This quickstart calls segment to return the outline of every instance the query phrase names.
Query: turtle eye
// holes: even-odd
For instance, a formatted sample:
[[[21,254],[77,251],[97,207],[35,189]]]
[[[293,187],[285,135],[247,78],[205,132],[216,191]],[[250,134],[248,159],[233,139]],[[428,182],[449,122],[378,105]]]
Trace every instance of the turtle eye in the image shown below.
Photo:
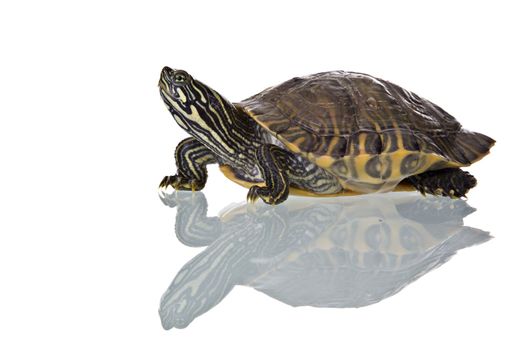
[[[187,78],[186,74],[182,73],[176,73],[173,79],[175,83],[182,83],[186,82]]]

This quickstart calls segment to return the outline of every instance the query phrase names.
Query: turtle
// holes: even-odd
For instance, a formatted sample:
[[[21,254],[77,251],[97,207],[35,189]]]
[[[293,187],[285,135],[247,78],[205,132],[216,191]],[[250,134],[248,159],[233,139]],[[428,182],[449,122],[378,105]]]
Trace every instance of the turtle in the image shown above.
[[[289,305],[344,308],[362,307],[378,302],[395,294],[420,277],[447,262],[458,250],[488,241],[491,237],[488,232],[463,225],[464,217],[475,211],[466,201],[434,196],[423,197],[411,192],[381,193],[358,197],[339,197],[323,198],[313,201],[300,197],[290,198],[280,206],[269,206],[259,203],[253,206],[242,203],[228,206],[217,216],[207,216],[207,198],[200,192],[193,193],[175,192],[162,198],[165,204],[177,207],[175,230],[178,239],[186,245],[194,247],[208,246],[180,268],[162,297],[159,310],[164,329],[187,327],[196,317],[216,306],[237,285],[249,286]]]
[[[291,79],[261,92],[238,103],[231,103],[221,95],[183,70],[164,67],[160,73],[159,88],[162,99],[178,124],[192,136],[178,143],[175,152],[177,174],[163,177],[159,187],[164,190],[170,185],[177,190],[201,191],[207,180],[206,165],[218,163],[221,171],[231,180],[249,189],[247,199],[252,202],[260,198],[267,204],[280,204],[291,194],[318,196],[335,196],[365,193],[411,190],[456,198],[463,197],[477,182],[474,176],[461,169],[483,158],[495,143],[493,139],[483,134],[466,130],[454,117],[435,104],[391,82],[362,73],[342,71],[329,71]]]

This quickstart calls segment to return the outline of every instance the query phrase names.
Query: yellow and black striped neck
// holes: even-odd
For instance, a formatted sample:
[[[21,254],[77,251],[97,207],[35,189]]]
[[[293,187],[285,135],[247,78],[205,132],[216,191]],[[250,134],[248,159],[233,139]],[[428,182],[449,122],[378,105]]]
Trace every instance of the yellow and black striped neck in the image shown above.
[[[218,93],[204,84],[194,79],[185,72],[181,71],[176,71],[166,67],[162,72],[159,85],[162,98],[176,121],[181,127],[198,140],[224,162],[241,168],[248,172],[253,172],[255,152],[260,143],[257,131],[258,127],[255,121],[245,115],[232,104]]]

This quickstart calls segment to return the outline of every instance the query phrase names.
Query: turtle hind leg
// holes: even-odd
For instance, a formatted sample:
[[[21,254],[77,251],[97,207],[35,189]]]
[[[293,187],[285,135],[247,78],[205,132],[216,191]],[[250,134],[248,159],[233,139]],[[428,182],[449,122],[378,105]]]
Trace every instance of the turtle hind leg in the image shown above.
[[[419,174],[411,176],[405,179],[406,182],[412,185],[423,194],[427,193],[437,195],[441,195],[453,198],[459,198],[464,197],[471,188],[475,187],[477,182],[474,176],[469,173],[458,168],[447,168],[433,171],[429,171]]]

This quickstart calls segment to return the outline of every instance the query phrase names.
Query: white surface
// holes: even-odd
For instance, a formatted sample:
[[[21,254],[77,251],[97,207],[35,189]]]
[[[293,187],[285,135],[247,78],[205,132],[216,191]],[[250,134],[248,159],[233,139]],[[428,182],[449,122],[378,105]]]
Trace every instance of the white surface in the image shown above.
[[[133,2],[31,2],[2,4],[0,10],[1,55],[0,74],[1,219],[0,234],[1,297],[0,302],[0,349],[51,348],[55,349],[132,348],[168,349],[179,348],[326,348],[330,347],[375,348],[523,348],[525,342],[521,333],[524,309],[522,200],[524,110],[523,105],[523,13],[514,2],[499,1],[493,6],[474,1],[472,5],[441,2],[431,7],[420,2],[400,3],[301,2],[296,4],[268,1],[255,5],[214,2],[151,2],[141,5]],[[459,119],[466,128],[486,133],[498,141],[491,155],[470,168],[480,184],[469,196],[469,204],[479,210],[467,218],[466,224],[488,231],[496,238],[483,245],[461,251],[450,262],[417,281],[398,294],[375,305],[358,309],[292,308],[251,289],[237,286],[221,304],[183,330],[163,331],[157,311],[160,298],[179,268],[200,250],[181,246],[173,232],[175,211],[160,204],[155,188],[163,176],[174,172],[172,154],[176,143],[186,135],[178,128],[161,101],[156,86],[163,65],[183,68],[234,102],[294,76],[334,69],[360,71],[388,79],[437,103]],[[205,190],[212,215],[230,203],[243,201],[247,190],[232,184],[213,167]]]

